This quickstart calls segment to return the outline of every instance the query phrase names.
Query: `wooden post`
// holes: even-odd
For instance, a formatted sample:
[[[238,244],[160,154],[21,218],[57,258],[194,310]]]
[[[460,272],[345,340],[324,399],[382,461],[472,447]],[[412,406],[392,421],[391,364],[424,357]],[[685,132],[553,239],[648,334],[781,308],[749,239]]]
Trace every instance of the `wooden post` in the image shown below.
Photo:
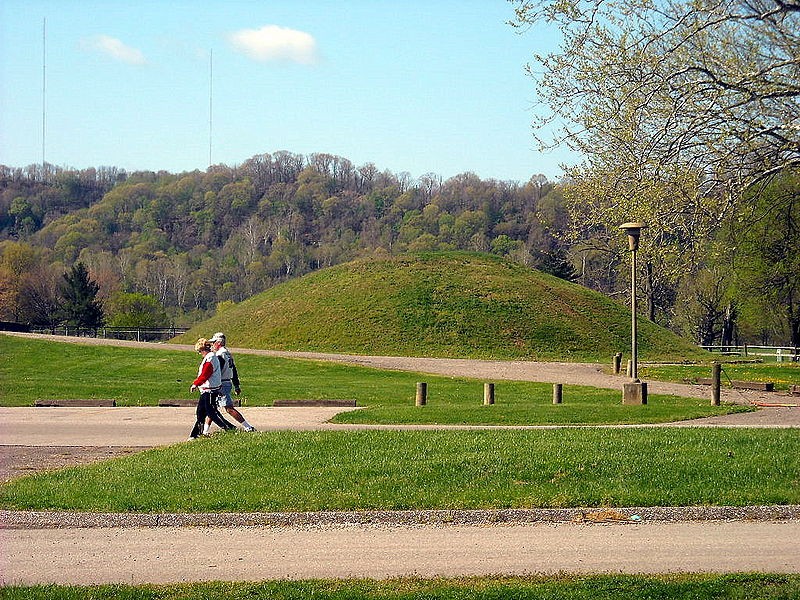
[[[553,404],[561,404],[563,397],[563,385],[559,383],[553,385]]]
[[[719,406],[720,404],[721,373],[721,364],[716,361],[712,363],[712,406]]]
[[[633,369],[633,365],[632,360],[628,360],[627,363],[626,373],[627,377],[631,378],[632,377]]]
[[[495,392],[494,388],[495,384],[493,383],[484,383],[484,400],[483,405],[493,405],[495,402]]]
[[[621,368],[622,353],[616,353],[613,358],[613,375],[619,375]]]
[[[423,382],[418,382],[416,385],[416,398],[415,402],[416,406],[422,406],[426,405],[427,401],[427,383]]]

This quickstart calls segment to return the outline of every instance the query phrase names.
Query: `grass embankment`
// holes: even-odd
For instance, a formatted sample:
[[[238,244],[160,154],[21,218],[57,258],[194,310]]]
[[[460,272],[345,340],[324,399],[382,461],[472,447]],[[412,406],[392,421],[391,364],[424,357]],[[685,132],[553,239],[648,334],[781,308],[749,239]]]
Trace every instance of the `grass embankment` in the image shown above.
[[[371,258],[332,267],[284,283],[249,299],[199,325],[178,339],[186,344],[215,331],[225,331],[233,344],[245,347],[387,355],[609,362],[614,354],[630,347],[630,312],[625,306],[586,288],[492,255],[453,252],[416,254],[383,259]],[[697,347],[643,318],[639,328],[639,351],[641,360],[698,359],[708,355]]]
[[[591,424],[666,422],[746,410],[743,406],[711,407],[708,402],[699,399],[652,396],[647,406],[621,406],[621,391],[574,386],[565,386],[563,405],[553,406],[551,384],[504,382],[496,384],[496,405],[483,407],[483,381],[422,375],[429,384],[430,404],[422,409],[414,406],[416,382],[421,380],[419,374],[380,370],[332,363],[237,354],[236,359],[242,379],[247,406],[270,406],[277,399],[354,399],[368,409],[338,416],[337,422],[473,424]],[[155,406],[162,399],[191,398],[188,389],[197,372],[198,355],[192,352],[88,345],[3,336],[0,346],[0,379],[14,382],[13,394],[1,395],[1,405],[31,406],[36,399],[114,398],[120,406]]]
[[[0,504],[3,508],[125,512],[242,512],[344,510],[467,509],[558,507],[591,507],[800,504],[800,438],[795,430],[660,428],[626,429],[573,428],[550,430],[283,432],[218,434],[210,438],[153,450],[104,462],[16,479],[0,487]]]
[[[728,388],[732,381],[773,382],[776,390],[787,390],[792,385],[800,385],[800,363],[785,362],[781,363],[744,363],[722,362],[721,385]],[[701,378],[711,378],[711,364],[693,365],[645,365],[640,368],[639,373],[642,378],[656,380],[695,383]]]
[[[800,575],[737,574],[733,575],[680,575],[656,576],[606,575],[507,577],[469,577],[454,579],[432,579],[410,578],[382,580],[337,580],[276,581],[253,583],[234,583],[206,582],[194,584],[133,586],[125,585],[101,586],[41,586],[0,588],[0,597],[9,600],[49,600],[53,598],[64,600],[216,600],[232,598],[268,598],[274,600],[294,600],[300,598],[315,598],[321,600],[450,600],[469,598],[474,600],[525,599],[572,600],[639,600],[645,597],[652,600],[681,598],[697,600],[739,599],[746,600],[774,600],[800,597]]]

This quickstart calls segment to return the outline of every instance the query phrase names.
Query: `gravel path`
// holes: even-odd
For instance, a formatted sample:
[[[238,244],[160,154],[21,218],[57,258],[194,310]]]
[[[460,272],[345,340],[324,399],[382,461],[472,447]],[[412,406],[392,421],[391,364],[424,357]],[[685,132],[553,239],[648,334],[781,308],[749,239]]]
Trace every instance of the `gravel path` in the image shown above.
[[[599,523],[638,524],[658,522],[711,521],[776,521],[800,520],[800,505],[770,505],[763,506],[624,507],[620,508],[552,508],[530,509],[457,510],[353,511],[234,513],[91,513],[52,511],[0,511],[0,529],[123,528],[148,527],[258,527],[315,529],[325,527],[428,527],[516,525],[539,523],[572,523],[595,524]]]
[[[0,583],[141,584],[216,580],[255,581],[271,579],[416,577],[580,573],[719,573],[742,572],[797,573],[800,569],[800,521],[693,521],[634,524],[543,523],[479,526],[408,527],[404,526],[280,527],[193,527],[14,530],[0,530],[0,539],[7,563],[0,573]]]

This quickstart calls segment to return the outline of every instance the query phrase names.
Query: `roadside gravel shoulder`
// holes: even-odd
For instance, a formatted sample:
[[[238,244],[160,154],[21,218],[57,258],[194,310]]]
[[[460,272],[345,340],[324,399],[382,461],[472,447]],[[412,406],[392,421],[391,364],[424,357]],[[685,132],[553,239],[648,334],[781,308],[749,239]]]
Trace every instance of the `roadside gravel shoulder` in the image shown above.
[[[0,529],[118,528],[193,527],[231,527],[306,528],[365,527],[426,527],[512,525],[539,523],[625,523],[711,521],[800,521],[800,505],[771,506],[728,506],[524,509],[474,510],[351,511],[229,513],[208,513],[174,514],[66,512],[56,511],[0,511]]]

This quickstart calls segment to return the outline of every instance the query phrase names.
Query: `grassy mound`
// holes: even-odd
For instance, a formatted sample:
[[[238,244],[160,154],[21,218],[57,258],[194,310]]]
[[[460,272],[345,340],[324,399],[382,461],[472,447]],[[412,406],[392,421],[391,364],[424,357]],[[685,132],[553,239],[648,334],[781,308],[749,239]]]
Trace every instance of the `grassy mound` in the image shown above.
[[[384,355],[580,361],[609,361],[613,354],[630,348],[630,312],[625,306],[589,289],[490,255],[459,253],[432,253],[380,259],[360,260],[315,272],[280,285],[255,296],[198,325],[177,340],[186,344],[217,331],[225,331],[232,345],[242,347]],[[640,360],[697,357],[701,352],[692,344],[642,318],[639,341]]]

